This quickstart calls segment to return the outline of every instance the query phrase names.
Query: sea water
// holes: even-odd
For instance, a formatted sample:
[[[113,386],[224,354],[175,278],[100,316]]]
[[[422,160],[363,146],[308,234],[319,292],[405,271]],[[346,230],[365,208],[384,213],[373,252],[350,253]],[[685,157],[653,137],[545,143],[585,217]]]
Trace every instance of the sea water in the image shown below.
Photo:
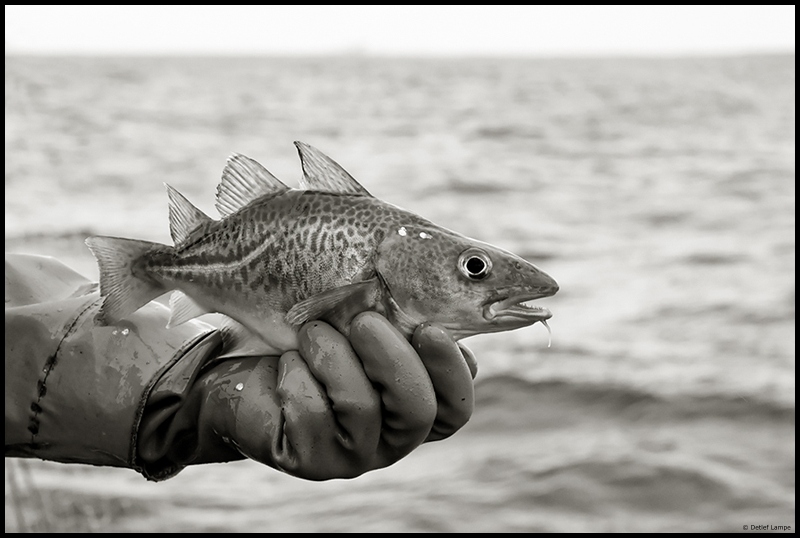
[[[735,531],[754,524],[795,525],[795,57],[777,55],[718,58],[471,59],[319,58],[5,58],[5,250],[55,255],[91,278],[97,278],[95,262],[82,242],[88,234],[102,234],[169,242],[166,181],[211,215],[215,188],[228,155],[236,151],[256,159],[291,186],[302,174],[292,141],[306,141],[337,160],[373,194],[449,228],[518,253],[556,278],[562,290],[539,303],[552,311],[553,344],[542,326],[466,339],[479,361],[474,417],[455,437],[426,445],[392,467],[353,479],[315,483],[295,479],[253,462],[192,467],[165,483],[149,483],[132,471],[6,459],[6,530],[198,531]]]

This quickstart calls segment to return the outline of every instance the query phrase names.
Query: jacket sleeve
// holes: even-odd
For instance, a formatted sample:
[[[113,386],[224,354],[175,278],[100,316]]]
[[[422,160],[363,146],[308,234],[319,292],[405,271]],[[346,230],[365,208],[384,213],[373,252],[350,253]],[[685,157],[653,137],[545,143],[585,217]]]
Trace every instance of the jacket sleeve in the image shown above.
[[[202,367],[215,356],[220,345],[219,333],[209,325],[195,320],[167,330],[168,309],[154,301],[115,326],[104,326],[95,321],[101,302],[97,286],[52,257],[6,254],[5,456],[34,457],[47,460],[133,468],[151,479],[165,478],[178,472],[182,466],[157,464],[141,458],[137,449],[140,426],[154,414],[174,413]],[[148,442],[164,445],[172,435],[169,421],[155,420],[163,429],[149,432]],[[239,453],[216,453],[216,460],[243,459]],[[148,406],[148,400],[154,393],[158,397]],[[153,453],[156,449],[145,447],[145,453]]]
[[[6,254],[6,423],[5,452],[7,456],[133,468],[152,481],[169,478],[188,465],[250,458],[292,475],[315,480],[352,477],[394,463],[425,441],[448,437],[467,422],[474,406],[470,356],[458,347],[444,328],[421,324],[410,343],[386,318],[372,311],[356,316],[349,339],[324,322],[309,322],[299,329],[299,349],[276,356],[251,355],[238,347],[222,355],[222,337],[213,326],[194,320],[166,330],[169,310],[153,301],[119,323],[107,326],[96,320],[102,302],[96,285],[52,258]]]

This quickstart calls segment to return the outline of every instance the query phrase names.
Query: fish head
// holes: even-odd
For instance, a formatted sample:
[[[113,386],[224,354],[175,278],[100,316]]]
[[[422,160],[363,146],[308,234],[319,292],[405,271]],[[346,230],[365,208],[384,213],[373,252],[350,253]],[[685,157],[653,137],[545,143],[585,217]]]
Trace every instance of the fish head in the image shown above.
[[[447,328],[456,339],[478,334],[516,329],[549,319],[552,315],[548,309],[530,304],[533,300],[554,295],[559,288],[555,280],[533,264],[508,251],[433,225],[402,225],[386,234],[377,251],[376,269],[384,285],[387,298],[384,302],[388,315],[407,331],[411,331],[422,322],[438,323]]]

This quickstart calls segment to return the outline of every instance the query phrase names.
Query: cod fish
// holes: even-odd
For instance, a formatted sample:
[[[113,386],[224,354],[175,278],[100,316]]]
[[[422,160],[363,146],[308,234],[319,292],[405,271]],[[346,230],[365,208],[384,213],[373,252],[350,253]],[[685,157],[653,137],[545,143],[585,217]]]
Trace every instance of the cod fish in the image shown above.
[[[296,142],[304,174],[299,189],[290,188],[254,160],[236,153],[228,159],[215,199],[222,218],[214,221],[168,184],[170,232],[175,246],[122,238],[95,236],[85,240],[100,265],[101,317],[112,325],[167,291],[175,290],[170,300],[171,314],[167,327],[175,326],[206,313],[221,313],[233,320],[231,327],[248,338],[257,337],[264,345],[261,353],[298,349],[297,333],[300,326],[310,320],[325,320],[347,335],[352,318],[364,311],[380,311],[408,339],[421,322],[435,322],[445,327],[456,340],[476,334],[510,330],[543,322],[553,316],[549,310],[529,302],[558,292],[557,281],[531,263],[507,251],[464,236],[374,197],[337,163],[308,144]]]

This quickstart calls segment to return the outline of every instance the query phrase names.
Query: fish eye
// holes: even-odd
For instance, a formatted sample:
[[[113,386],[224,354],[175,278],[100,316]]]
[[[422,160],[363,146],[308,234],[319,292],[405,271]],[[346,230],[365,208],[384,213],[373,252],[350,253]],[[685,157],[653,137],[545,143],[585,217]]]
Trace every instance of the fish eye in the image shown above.
[[[472,280],[481,280],[485,278],[490,274],[492,266],[491,260],[486,253],[478,249],[472,248],[462,253],[459,258],[459,268],[465,276]]]

